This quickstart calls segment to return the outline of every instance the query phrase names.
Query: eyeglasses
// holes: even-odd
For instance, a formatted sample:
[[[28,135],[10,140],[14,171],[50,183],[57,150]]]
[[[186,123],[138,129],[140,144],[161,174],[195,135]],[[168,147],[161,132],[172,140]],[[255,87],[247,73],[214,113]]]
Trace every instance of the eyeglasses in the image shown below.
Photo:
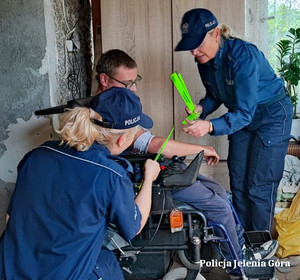
[[[125,85],[123,86],[127,89],[130,89],[135,83],[135,85],[139,84],[142,79],[142,76],[138,75],[137,74],[137,78],[134,81],[126,83],[112,77],[108,75],[106,75],[110,78],[114,80],[123,85]]]

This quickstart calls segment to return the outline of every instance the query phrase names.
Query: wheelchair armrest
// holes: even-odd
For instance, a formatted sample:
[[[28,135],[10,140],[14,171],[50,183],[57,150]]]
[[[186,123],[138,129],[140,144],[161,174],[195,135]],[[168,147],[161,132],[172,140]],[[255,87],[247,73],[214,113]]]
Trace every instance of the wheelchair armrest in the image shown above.
[[[189,186],[195,183],[195,182],[197,178],[204,154],[204,151],[200,151],[197,155],[185,170],[181,172],[177,172],[174,174],[172,174],[173,172],[171,171],[171,175],[165,174],[162,175],[162,184],[160,184],[164,187],[178,187],[180,188]]]

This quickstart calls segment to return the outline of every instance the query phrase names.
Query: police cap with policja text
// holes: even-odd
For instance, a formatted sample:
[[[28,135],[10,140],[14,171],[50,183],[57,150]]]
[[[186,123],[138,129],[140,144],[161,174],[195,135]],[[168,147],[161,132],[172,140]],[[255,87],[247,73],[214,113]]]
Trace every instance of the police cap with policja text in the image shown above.
[[[88,107],[100,114],[102,120],[91,119],[92,122],[100,126],[108,128],[119,129],[125,129],[133,127],[139,125],[147,129],[152,128],[153,124],[152,119],[148,116],[142,113],[142,106],[139,97],[134,93],[128,89],[116,87],[113,87],[95,96],[89,103]]]
[[[181,27],[182,38],[175,48],[175,51],[182,51],[193,50],[200,46],[204,39],[208,31],[212,30],[218,25],[218,21],[212,12],[206,9],[200,8],[196,8],[198,9],[193,9],[186,12],[182,18]]]

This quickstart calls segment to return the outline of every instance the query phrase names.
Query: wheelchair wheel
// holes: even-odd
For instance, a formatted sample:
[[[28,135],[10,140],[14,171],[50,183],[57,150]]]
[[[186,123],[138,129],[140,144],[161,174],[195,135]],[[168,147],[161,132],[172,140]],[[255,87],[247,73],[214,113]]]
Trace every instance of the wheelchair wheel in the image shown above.
[[[217,249],[217,245],[213,242],[208,242],[210,243],[202,243],[202,245],[200,253],[201,259],[208,260],[217,259],[215,260],[220,260],[220,256]],[[181,250],[177,252],[180,260],[184,266],[190,269],[197,269],[199,265],[195,264],[191,261],[191,256],[189,250]],[[211,267],[202,266],[201,269],[202,272],[207,272],[209,271],[213,268]]]
[[[183,267],[180,267],[173,269],[166,274],[162,279],[163,280],[184,280],[186,278],[187,274],[187,268]],[[199,273],[196,278],[195,280],[205,280],[205,278]]]

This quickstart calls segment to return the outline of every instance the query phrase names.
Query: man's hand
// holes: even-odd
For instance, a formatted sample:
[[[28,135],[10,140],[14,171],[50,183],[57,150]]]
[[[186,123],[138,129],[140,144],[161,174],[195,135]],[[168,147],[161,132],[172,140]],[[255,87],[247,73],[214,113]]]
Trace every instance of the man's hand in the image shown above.
[[[208,165],[212,166],[218,163],[220,158],[216,151],[215,150],[212,146],[203,146],[204,150],[204,157],[206,160]]]
[[[197,137],[202,137],[208,133],[210,129],[210,125],[209,121],[203,120],[197,120],[193,121],[186,121],[191,125],[183,129],[186,133],[192,136]]]

